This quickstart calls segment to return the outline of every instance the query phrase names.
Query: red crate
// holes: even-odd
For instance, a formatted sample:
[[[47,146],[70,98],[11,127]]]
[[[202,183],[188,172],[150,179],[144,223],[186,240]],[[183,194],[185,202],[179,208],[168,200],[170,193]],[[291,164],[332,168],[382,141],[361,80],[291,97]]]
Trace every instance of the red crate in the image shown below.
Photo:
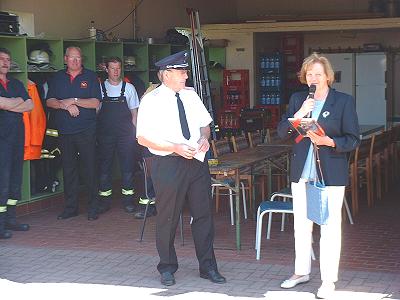
[[[265,128],[276,128],[276,127],[280,120],[282,113],[282,105],[258,105],[254,107],[260,109],[262,109],[261,108],[265,110]]]
[[[297,69],[287,69],[286,78],[286,82],[285,80],[286,86],[287,88],[291,88],[296,87],[301,85],[301,84],[298,78],[298,72],[300,71],[300,67]]]
[[[223,71],[224,87],[230,86],[247,87],[248,89],[249,83],[249,70],[242,70],[239,69],[235,70],[225,70]]]
[[[225,110],[220,112],[219,119],[219,127],[222,129],[239,129],[240,127],[240,109],[238,110],[229,110],[225,109]]]
[[[281,42],[281,50],[282,48],[284,54],[286,50],[287,51],[292,51],[292,53],[302,53],[304,52],[303,45],[304,45],[303,40],[303,34],[299,33],[293,34],[295,33],[290,33],[292,34],[287,34],[282,37]]]
[[[303,62],[303,55],[299,54],[288,54],[283,56],[284,58],[284,64],[286,69],[296,69],[298,72],[301,67]]]
[[[281,114],[281,106],[279,105],[266,105],[268,106],[264,106],[264,107],[266,111],[266,127],[269,128],[276,128],[276,127],[280,120]]]
[[[248,107],[250,103],[249,90],[249,70],[223,70],[223,104],[224,108],[229,109],[238,109]]]
[[[240,90],[231,90],[230,88],[226,90],[224,90],[223,98],[224,104],[223,103],[224,108],[231,109],[248,107],[250,102],[249,96],[249,92],[248,90],[244,91]]]

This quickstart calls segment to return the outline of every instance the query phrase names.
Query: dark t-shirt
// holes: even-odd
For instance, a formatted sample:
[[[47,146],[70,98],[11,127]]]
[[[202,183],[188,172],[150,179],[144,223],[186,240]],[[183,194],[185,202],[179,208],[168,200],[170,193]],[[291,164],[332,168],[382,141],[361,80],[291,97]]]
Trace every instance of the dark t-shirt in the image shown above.
[[[0,84],[0,97],[13,98],[21,97],[24,101],[30,98],[27,92],[25,87],[22,82],[16,79],[11,77],[7,77],[8,81],[6,86],[7,88],[4,87],[3,84]],[[0,109],[0,124],[6,126],[12,126],[18,123],[18,122],[22,122],[22,113],[8,111]]]
[[[69,98],[80,98],[84,99],[91,98],[96,98],[100,101],[102,97],[98,79],[95,72],[83,68],[81,73],[71,80],[71,76],[65,70],[61,70],[56,73],[54,77],[49,83],[49,90],[47,95],[47,99],[54,98],[61,100]],[[75,134],[96,126],[96,110],[87,108],[79,107],[79,115],[76,117],[72,117],[67,110],[58,109],[54,111],[57,128],[60,134]]]

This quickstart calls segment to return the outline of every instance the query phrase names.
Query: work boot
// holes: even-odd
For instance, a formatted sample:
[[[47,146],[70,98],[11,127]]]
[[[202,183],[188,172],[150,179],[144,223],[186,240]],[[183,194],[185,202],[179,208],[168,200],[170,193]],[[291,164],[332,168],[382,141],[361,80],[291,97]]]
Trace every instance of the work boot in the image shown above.
[[[150,217],[158,215],[156,210],[155,205],[149,205],[147,212],[146,217]],[[140,211],[134,214],[134,218],[137,219],[143,219],[145,215],[145,206],[143,207],[141,207]]]
[[[110,210],[111,209],[111,205],[107,203],[103,202],[102,201],[99,205],[98,209],[97,210],[98,214],[102,214]]]
[[[136,207],[132,204],[126,204],[128,205],[124,205],[124,208],[125,212],[130,213],[134,213],[136,211]]]
[[[57,216],[58,221],[59,220],[62,220],[78,216],[78,211],[71,211],[73,212],[65,210],[62,213]]]
[[[112,190],[110,187],[107,191],[107,188],[103,188],[98,191],[98,195],[96,201],[97,212],[98,214],[102,214],[110,210],[112,205]]]
[[[28,231],[30,228],[29,224],[19,223],[15,221],[16,222],[11,222],[7,221],[5,225],[5,229],[7,230],[18,231]]]
[[[12,232],[8,230],[2,230],[4,231],[0,231],[0,239],[8,239],[12,237]]]
[[[1,212],[0,215],[0,239],[7,239],[12,237],[12,233],[8,230],[5,229],[6,212]]]
[[[89,212],[88,215],[88,219],[89,221],[93,221],[98,219],[98,214],[95,212]]]
[[[17,222],[16,217],[16,205],[7,205],[6,218],[4,227],[6,230],[19,231],[28,231],[30,227],[29,224],[24,224]]]

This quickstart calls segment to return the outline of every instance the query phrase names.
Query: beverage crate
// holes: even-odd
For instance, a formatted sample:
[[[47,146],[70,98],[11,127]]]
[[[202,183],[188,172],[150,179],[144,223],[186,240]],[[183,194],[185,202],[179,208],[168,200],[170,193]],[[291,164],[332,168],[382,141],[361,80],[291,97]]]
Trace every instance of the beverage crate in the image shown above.
[[[279,123],[281,116],[281,106],[279,105],[267,105],[262,107],[266,110],[266,128],[276,128],[278,123]]]
[[[303,61],[303,55],[298,53],[293,53],[295,54],[288,54],[284,55],[284,61],[286,68],[294,69],[298,70],[301,68]]]
[[[224,103],[223,104],[224,108],[231,109],[239,109],[244,107],[248,107],[250,102],[249,95],[249,90],[243,90],[245,91],[235,88],[237,87],[229,87],[224,89],[223,95],[223,99]]]
[[[222,129],[239,129],[240,127],[240,109],[225,109],[219,113],[219,127]]]
[[[223,75],[223,105],[225,109],[229,109],[234,110],[243,108],[248,107],[250,103],[249,90],[249,70],[224,70]]]
[[[287,34],[282,37],[281,42],[281,48],[284,54],[289,54],[298,53],[302,54],[304,51],[303,35],[300,33],[290,33],[292,34]]]
[[[248,90],[249,84],[249,70],[246,70],[239,69],[235,70],[224,70],[223,72],[224,86],[236,86],[246,88],[246,86]]]
[[[240,128],[246,132],[256,131],[258,130],[262,130],[266,128],[266,111],[264,108],[260,107],[261,108],[243,109],[241,110],[240,115]]]
[[[300,69],[304,58],[304,53],[303,34],[287,34],[282,37],[281,44],[281,48],[283,55],[283,59],[286,69],[295,69],[297,73]]]

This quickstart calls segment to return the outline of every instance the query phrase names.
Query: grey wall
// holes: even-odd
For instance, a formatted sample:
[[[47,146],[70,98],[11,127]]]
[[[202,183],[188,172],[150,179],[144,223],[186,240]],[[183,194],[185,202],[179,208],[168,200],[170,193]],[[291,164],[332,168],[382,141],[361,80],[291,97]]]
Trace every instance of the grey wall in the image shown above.
[[[322,0],[318,1],[312,0],[281,0],[277,1],[265,0],[235,0],[236,4],[238,18],[244,20],[249,20],[258,18],[262,18],[262,16],[273,15],[297,15],[300,17],[306,15],[340,14],[341,13],[366,13],[368,10],[369,0]]]
[[[17,11],[34,13],[35,33],[38,34],[43,32],[49,37],[80,38],[88,36],[88,29],[91,20],[94,20],[97,28],[104,29],[109,28],[125,17],[133,8],[133,0],[102,1],[96,0],[70,0],[66,1],[54,0],[1,0],[0,7],[1,11]],[[121,37],[132,37],[133,25],[132,19],[130,16],[123,24],[113,31],[116,34]],[[118,1],[118,5],[114,4]]]
[[[218,0],[145,0],[140,6],[137,11],[138,36],[145,37],[163,37],[167,29],[175,27],[189,27],[189,18],[186,12],[186,8],[193,8],[198,10],[201,24],[212,23],[231,22],[237,19],[236,12],[236,4],[234,0],[226,0],[224,1]]]
[[[138,9],[136,15],[137,37],[163,37],[167,29],[178,26],[189,26],[189,19],[185,9],[189,7],[199,10],[201,24],[220,23],[229,23],[248,20],[260,20],[272,15],[281,15],[294,18],[301,17],[305,15],[313,15],[357,13],[367,13],[369,0],[282,0],[278,1],[272,0],[144,0]],[[1,0],[0,9],[27,12],[34,14],[36,33],[44,32],[48,35],[56,37],[77,38],[85,37],[91,20],[95,21],[98,28],[105,29],[110,27],[123,19],[140,0],[118,0],[114,1],[96,0],[70,0],[66,1],[54,0]],[[123,24],[113,31],[120,37],[129,38],[133,37],[133,18],[129,17]]]

